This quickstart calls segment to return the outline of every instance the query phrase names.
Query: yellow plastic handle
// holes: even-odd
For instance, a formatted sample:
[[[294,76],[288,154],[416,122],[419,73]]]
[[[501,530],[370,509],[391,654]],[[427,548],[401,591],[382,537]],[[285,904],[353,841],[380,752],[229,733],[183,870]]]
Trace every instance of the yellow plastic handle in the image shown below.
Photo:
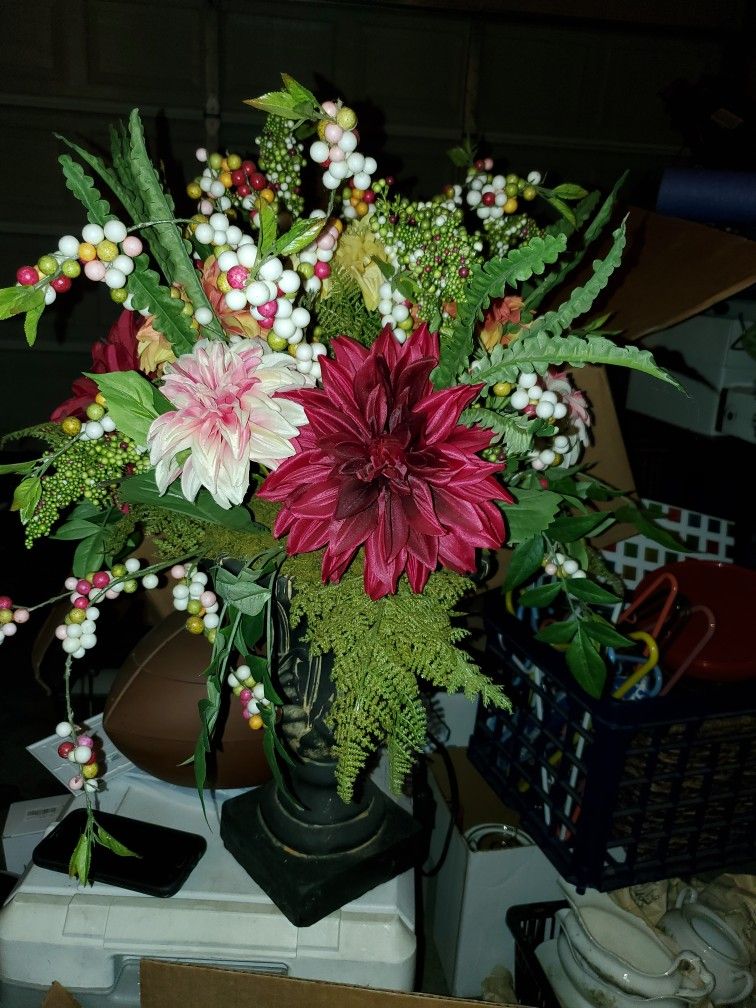
[[[648,655],[647,660],[636,669],[613,693],[613,698],[620,699],[650,671],[658,665],[659,652],[656,640],[649,634],[643,631],[636,631],[627,635],[632,639],[641,641],[645,644]]]

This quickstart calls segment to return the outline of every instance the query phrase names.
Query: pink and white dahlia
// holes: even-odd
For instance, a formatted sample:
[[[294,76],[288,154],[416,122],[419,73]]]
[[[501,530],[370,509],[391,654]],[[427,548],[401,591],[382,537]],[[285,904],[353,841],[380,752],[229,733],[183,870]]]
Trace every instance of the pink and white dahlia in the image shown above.
[[[248,492],[250,464],[253,460],[273,470],[284,459],[295,454],[292,442],[307,419],[301,405],[276,393],[302,388],[313,382],[296,370],[295,362],[289,355],[271,352],[262,340],[249,339],[230,346],[220,341],[200,340],[192,351],[166,367],[161,391],[177,409],[162,414],[152,423],[148,435],[148,446],[158,489],[162,495],[180,474],[182,494],[193,501],[203,485],[221,507],[227,508],[242,503]]]

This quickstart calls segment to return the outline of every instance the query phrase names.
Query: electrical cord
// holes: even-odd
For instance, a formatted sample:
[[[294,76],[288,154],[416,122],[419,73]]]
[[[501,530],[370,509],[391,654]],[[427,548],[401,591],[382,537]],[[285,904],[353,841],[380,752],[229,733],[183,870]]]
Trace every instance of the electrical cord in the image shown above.
[[[450,819],[441,852],[435,865],[428,869],[422,869],[421,873],[423,878],[430,878],[436,876],[443,866],[447,857],[454,829],[460,813],[460,804],[458,780],[450,755],[446,746],[432,734],[429,732],[429,739],[435,750],[440,756],[446,771],[449,789]]]

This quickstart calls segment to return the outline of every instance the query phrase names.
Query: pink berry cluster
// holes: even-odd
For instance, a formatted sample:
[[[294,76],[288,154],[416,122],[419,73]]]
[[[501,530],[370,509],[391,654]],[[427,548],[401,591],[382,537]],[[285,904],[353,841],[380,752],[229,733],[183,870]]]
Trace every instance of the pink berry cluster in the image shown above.
[[[90,222],[82,228],[81,239],[71,235],[62,235],[55,252],[41,256],[35,266],[21,266],[16,273],[17,282],[23,286],[38,286],[45,290],[45,304],[51,304],[59,293],[65,293],[70,289],[72,280],[79,276],[83,268],[84,274],[92,281],[105,283],[110,290],[113,301],[130,307],[126,289],[127,279],[134,269],[133,260],[142,252],[143,246],[140,238],[128,234],[125,225],[117,219],[111,219],[102,226]]]
[[[29,620],[30,614],[28,609],[21,607],[14,607],[11,597],[4,595],[0,597],[0,645],[6,639],[16,634],[18,625],[25,623]]]
[[[231,687],[234,694],[239,699],[242,709],[242,716],[248,721],[249,727],[253,730],[259,730],[264,724],[259,708],[270,706],[270,702],[266,697],[263,683],[255,682],[249,666],[243,663],[227,675],[227,682]]]
[[[356,130],[357,118],[353,109],[333,101],[325,101],[321,107],[325,118],[318,123],[318,139],[313,142],[309,151],[311,159],[325,169],[322,180],[324,187],[330,191],[345,185],[343,213],[346,219],[353,219],[367,215],[375,201],[376,195],[372,188],[372,177],[377,169],[377,162],[371,157],[367,157],[356,150],[360,138]]]
[[[140,568],[140,561],[133,557],[126,560],[124,564],[115,565],[110,571],[100,570],[85,578],[69,576],[63,585],[70,593],[72,607],[61,624],[56,627],[55,634],[65,653],[75,659],[80,659],[97,644],[96,622],[101,612],[95,603],[105,599],[112,600],[118,598],[121,592],[132,593],[139,587],[134,577]]]
[[[78,728],[70,722],[62,721],[56,726],[55,734],[63,740],[57,747],[58,754],[62,759],[67,760],[78,767],[78,771],[68,782],[69,788],[75,792],[83,790],[90,792],[97,791],[99,786],[97,779],[100,773],[102,759],[96,739],[89,735],[79,732]]]

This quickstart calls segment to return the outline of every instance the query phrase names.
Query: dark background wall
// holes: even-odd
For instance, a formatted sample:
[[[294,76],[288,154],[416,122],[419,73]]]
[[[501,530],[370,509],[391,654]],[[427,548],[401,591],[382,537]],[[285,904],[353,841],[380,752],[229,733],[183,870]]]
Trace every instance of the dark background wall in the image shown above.
[[[692,154],[664,96],[676,82],[749,75],[749,67],[737,55],[747,39],[748,6],[744,0],[675,0],[671,2],[604,0],[506,0],[371,2],[287,0],[255,5],[227,0],[70,0],[63,6],[52,0],[37,0],[33,6],[0,3],[0,137],[0,279],[12,284],[16,267],[55,245],[60,234],[81,228],[81,209],[66,188],[56,160],[61,148],[53,133],[104,146],[108,124],[138,105],[170,177],[180,182],[193,167],[193,149],[200,143],[250,152],[259,120],[242,100],[275,87],[281,70],[292,73],[323,96],[342,94],[361,111],[367,147],[420,194],[431,194],[450,177],[451,167],[443,151],[466,133],[483,138],[484,147],[502,163],[524,171],[536,167],[592,185],[608,187],[625,168],[631,169],[627,197],[651,206],[663,167],[690,161]],[[0,430],[14,429],[53,407],[64,394],[71,376],[88,364],[88,346],[115,316],[105,289],[83,282],[44,314],[34,355],[25,349],[20,325],[10,321],[0,326]]]

